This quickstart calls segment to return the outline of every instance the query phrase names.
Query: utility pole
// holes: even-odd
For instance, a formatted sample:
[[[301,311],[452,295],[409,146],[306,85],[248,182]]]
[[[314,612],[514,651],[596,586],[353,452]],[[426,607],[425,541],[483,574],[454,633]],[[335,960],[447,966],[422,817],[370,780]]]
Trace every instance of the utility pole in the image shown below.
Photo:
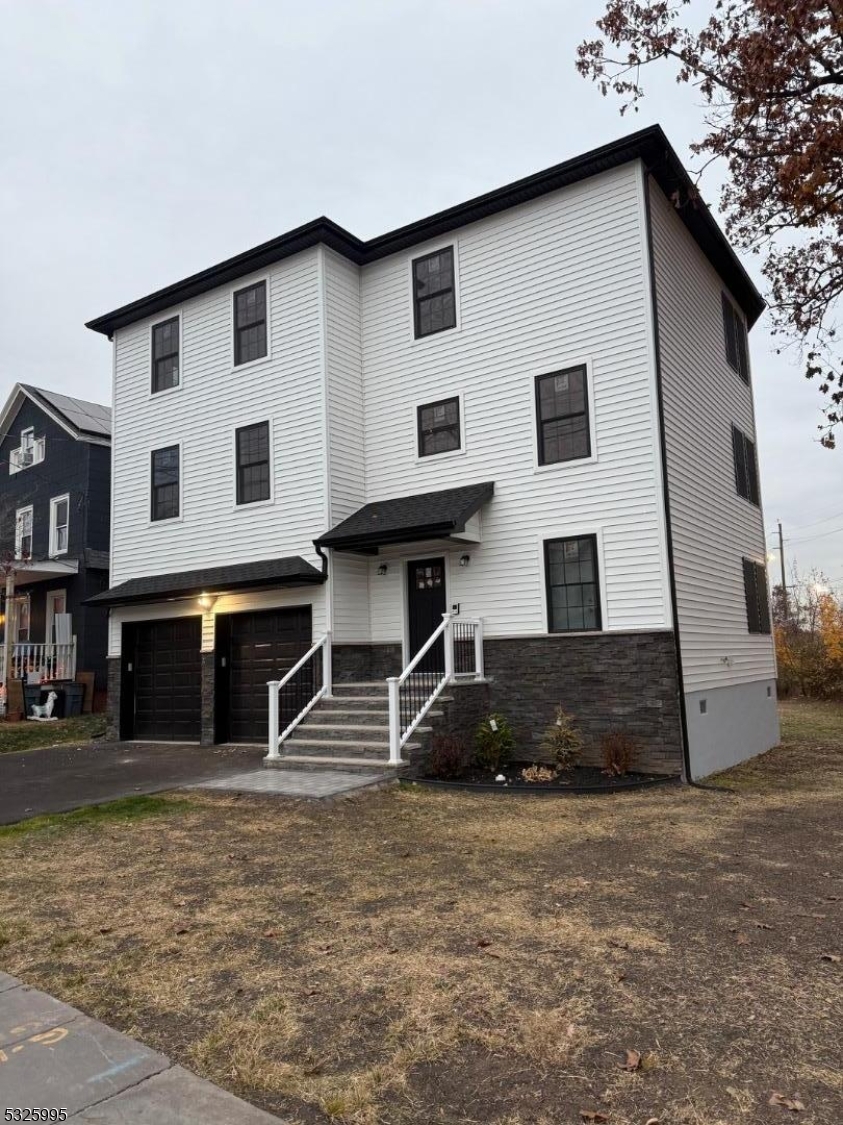
[[[785,622],[789,617],[788,597],[786,579],[786,573],[783,543],[783,534],[781,521],[778,521],[778,531],[781,573],[781,580],[783,615]]]

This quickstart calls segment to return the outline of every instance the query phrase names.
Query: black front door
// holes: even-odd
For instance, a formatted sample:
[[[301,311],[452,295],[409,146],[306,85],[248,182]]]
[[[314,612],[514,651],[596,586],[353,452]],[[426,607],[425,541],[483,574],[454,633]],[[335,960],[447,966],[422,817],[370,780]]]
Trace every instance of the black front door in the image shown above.
[[[442,617],[446,610],[445,565],[443,557],[408,562],[408,602],[410,657],[414,656],[442,622]],[[444,643],[440,636],[416,668],[422,671],[444,672]]]

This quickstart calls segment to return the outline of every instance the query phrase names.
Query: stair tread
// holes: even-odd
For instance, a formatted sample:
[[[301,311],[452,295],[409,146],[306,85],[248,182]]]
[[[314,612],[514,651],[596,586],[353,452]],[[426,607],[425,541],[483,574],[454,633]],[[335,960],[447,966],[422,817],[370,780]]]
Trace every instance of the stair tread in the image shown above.
[[[349,758],[337,756],[329,757],[318,757],[306,755],[299,755],[283,754],[283,760],[289,762],[302,762],[336,765],[360,766],[361,764],[370,765],[376,768],[398,768],[411,765],[409,761],[403,760],[393,767],[385,758],[373,759]]]
[[[382,751],[386,748],[387,742],[383,741],[319,738],[288,738],[284,745],[292,747],[310,747],[343,748],[349,749],[356,748],[365,750]]]
[[[356,723],[322,722],[309,722],[306,720],[300,724],[300,730],[371,730],[382,731],[388,728],[388,724]]]

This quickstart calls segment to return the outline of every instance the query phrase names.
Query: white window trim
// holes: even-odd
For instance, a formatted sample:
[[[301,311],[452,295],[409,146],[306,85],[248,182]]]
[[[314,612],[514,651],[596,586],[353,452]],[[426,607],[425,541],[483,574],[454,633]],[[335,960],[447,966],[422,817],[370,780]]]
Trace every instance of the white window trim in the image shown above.
[[[49,556],[52,558],[67,554],[69,545],[70,507],[70,493],[51,498],[50,503],[49,548]],[[66,526],[68,546],[61,550],[57,549],[57,537],[58,527],[56,516],[58,505],[65,501],[67,505],[67,519]]]
[[[591,635],[596,636],[612,631],[608,616],[604,540],[604,530],[602,525],[590,525],[577,524],[567,527],[550,528],[544,531],[537,537],[539,585],[539,594],[541,602],[544,631],[547,636],[555,637]],[[602,626],[600,630],[577,630],[559,631],[550,629],[550,611],[547,594],[548,590],[545,553],[545,543],[550,540],[579,538],[592,535],[596,539],[598,571],[598,586],[600,601],[600,611]]]
[[[275,503],[275,469],[274,426],[273,419],[265,416],[237,422],[231,429],[231,438],[230,453],[233,470],[232,507],[235,512],[248,511],[271,506]],[[269,433],[269,466],[270,494],[268,499],[244,503],[237,503],[237,431],[261,423],[268,423]]]
[[[147,488],[146,497],[148,526],[152,528],[160,528],[182,523],[184,519],[184,481],[185,469],[183,443],[180,439],[175,441],[163,441],[147,450]],[[152,520],[152,454],[156,452],[174,447],[179,448],[179,516],[156,520]]]
[[[461,291],[459,241],[455,238],[423,247],[414,247],[407,259],[407,284],[409,303],[409,334],[411,346],[430,346],[432,342],[452,338],[462,330],[460,291]],[[455,313],[455,324],[453,328],[418,337],[415,333],[415,298],[413,278],[413,261],[423,258],[449,248],[453,250]]]
[[[148,344],[149,366],[148,399],[157,401],[182,390],[184,380],[184,352],[183,329],[183,311],[179,309],[150,323]],[[178,329],[179,347],[179,378],[176,386],[157,391],[153,390],[153,375],[154,367],[153,340],[154,328],[174,318],[178,319],[179,325]]]
[[[28,505],[16,510],[15,519],[15,559],[21,559],[21,550],[23,537],[22,518],[28,513],[30,517],[30,540],[34,547],[34,510],[33,505]],[[32,558],[33,552],[31,551],[28,557]]]
[[[272,358],[272,326],[271,303],[271,275],[267,274],[249,279],[241,279],[230,289],[229,300],[229,344],[231,369],[233,373],[252,368],[269,362]],[[266,285],[266,320],[267,350],[266,355],[240,364],[236,364],[235,343],[235,306],[234,299],[237,292],[256,286],[262,282]]]
[[[571,471],[577,467],[597,463],[599,459],[597,436],[593,370],[594,366],[592,356],[580,356],[572,358],[566,357],[557,362],[544,364],[541,370],[532,369],[529,376],[529,389],[531,408],[533,460],[533,473],[538,474]],[[539,460],[539,422],[536,383],[538,378],[582,366],[586,367],[586,390],[588,406],[590,444],[591,452],[588,457],[579,458],[542,465]]]
[[[467,450],[465,422],[465,408],[463,391],[459,391],[432,397],[425,400],[416,402],[413,407],[413,424],[415,459],[415,465],[438,464],[446,460],[465,455]],[[418,412],[423,406],[453,398],[458,398],[459,410],[460,448],[456,449],[422,456],[419,452],[419,421]]]
[[[10,451],[9,458],[9,473],[12,475],[43,462],[45,458],[45,437],[35,438],[35,427],[26,427],[20,433],[20,444],[17,448]],[[25,437],[32,434],[32,446],[33,458],[30,465],[23,465],[22,458]]]

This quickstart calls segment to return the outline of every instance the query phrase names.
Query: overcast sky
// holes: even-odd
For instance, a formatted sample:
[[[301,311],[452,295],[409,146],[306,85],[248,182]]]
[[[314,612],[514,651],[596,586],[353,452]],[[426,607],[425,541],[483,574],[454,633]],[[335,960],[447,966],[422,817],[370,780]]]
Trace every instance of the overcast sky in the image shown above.
[[[604,98],[574,71],[576,45],[594,34],[601,0],[169,0],[0,0],[0,205],[3,214],[0,259],[0,392],[4,399],[18,380],[108,403],[110,399],[110,344],[84,328],[84,321],[323,214],[365,239],[561,161],[644,125],[659,121],[689,167],[688,143],[701,133],[702,110],[692,91],[674,85],[667,73],[649,78],[641,113],[620,119],[617,100]],[[787,557],[843,583],[843,450],[827,452],[816,441],[820,396],[795,365],[775,353],[763,319],[750,336],[767,530],[784,521]],[[705,196],[716,204],[718,180],[715,172],[702,183]]]

